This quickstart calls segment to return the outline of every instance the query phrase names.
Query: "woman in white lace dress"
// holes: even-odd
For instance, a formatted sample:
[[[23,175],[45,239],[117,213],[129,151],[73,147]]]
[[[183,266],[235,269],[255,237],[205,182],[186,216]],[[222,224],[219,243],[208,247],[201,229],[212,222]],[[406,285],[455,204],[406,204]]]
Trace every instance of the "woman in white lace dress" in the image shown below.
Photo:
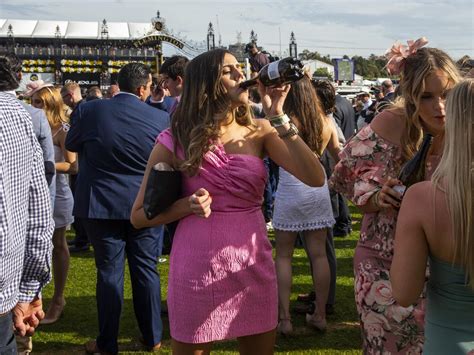
[[[309,325],[320,330],[326,330],[326,319],[325,308],[329,287],[330,274],[325,245],[328,228],[332,228],[335,222],[331,205],[327,182],[320,188],[309,187],[280,167],[280,177],[275,199],[274,209],[273,226],[275,230],[276,248],[276,266],[278,283],[279,303],[279,319],[278,332],[287,335],[293,332],[289,308],[292,278],[292,257],[296,238],[299,232],[304,236],[307,247],[308,255],[312,263],[314,288],[317,296],[314,315],[307,315],[306,320]],[[338,160],[339,145],[336,128],[330,119],[326,116],[321,108],[310,78],[305,76],[302,80],[292,84],[291,89],[285,102],[284,111],[288,113],[292,122],[298,127],[300,135],[307,145],[320,157],[327,147],[333,158]]]

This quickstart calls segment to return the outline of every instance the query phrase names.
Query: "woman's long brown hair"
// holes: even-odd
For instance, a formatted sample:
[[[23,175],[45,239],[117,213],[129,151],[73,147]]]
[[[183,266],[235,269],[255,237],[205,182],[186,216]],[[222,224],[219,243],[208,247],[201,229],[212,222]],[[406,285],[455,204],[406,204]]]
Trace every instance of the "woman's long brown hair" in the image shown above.
[[[216,49],[199,55],[189,62],[185,71],[185,79],[180,102],[171,120],[171,129],[175,142],[175,153],[178,144],[183,148],[185,156],[183,161],[179,164],[178,168],[192,176],[196,174],[202,163],[203,157],[218,138],[219,132],[219,123],[216,119],[217,115],[227,115],[231,110],[231,102],[221,81],[224,57],[229,51],[221,49]],[[244,105],[231,112],[237,123],[248,126],[252,124],[252,118],[248,105]]]
[[[300,80],[291,84],[291,88],[285,101],[284,106],[284,111],[289,115],[295,117],[299,121],[300,125],[299,129],[301,137],[312,151],[320,155],[322,154],[322,134],[324,122],[323,117],[325,116],[320,104],[314,88],[309,77],[306,75]]]

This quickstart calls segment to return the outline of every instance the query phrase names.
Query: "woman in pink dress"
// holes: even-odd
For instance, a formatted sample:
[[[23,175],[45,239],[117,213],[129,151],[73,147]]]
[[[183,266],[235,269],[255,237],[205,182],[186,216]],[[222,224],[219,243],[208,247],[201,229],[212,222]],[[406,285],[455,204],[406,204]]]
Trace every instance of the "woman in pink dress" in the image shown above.
[[[168,304],[173,353],[178,354],[209,353],[213,342],[221,339],[238,338],[240,352],[244,354],[273,354],[277,321],[277,285],[271,245],[268,241],[265,222],[261,209],[266,173],[262,158],[267,155],[278,164],[310,186],[323,186],[325,173],[315,155],[302,140],[282,109],[289,86],[270,89],[259,86],[265,111],[270,120],[253,120],[248,105],[248,91],[238,86],[244,79],[239,62],[227,51],[218,48],[195,57],[187,66],[182,98],[172,118],[171,129],[162,133],[150,157],[142,185],[134,205],[131,220],[136,227],[152,226],[179,220],[174,240],[170,261]],[[164,162],[183,172],[183,197],[166,210],[151,220],[146,219],[143,209],[144,186],[151,168],[159,162]]]
[[[354,256],[355,290],[356,305],[360,317],[364,354],[376,354],[421,353],[423,344],[423,303],[421,298],[411,307],[402,307],[393,298],[389,275],[393,254],[394,235],[401,195],[392,188],[400,182],[396,179],[404,163],[413,156],[421,142],[423,132],[431,133],[434,137],[425,165],[425,178],[429,179],[440,158],[443,147],[445,116],[444,104],[447,91],[460,79],[455,65],[446,53],[434,48],[421,48],[428,41],[421,39],[415,42],[410,41],[408,47],[393,46],[390,52],[388,68],[395,74],[401,74],[400,88],[403,97],[390,109],[385,110],[348,142],[340,156],[340,160],[330,180],[330,187],[343,194],[364,212],[359,240]]]

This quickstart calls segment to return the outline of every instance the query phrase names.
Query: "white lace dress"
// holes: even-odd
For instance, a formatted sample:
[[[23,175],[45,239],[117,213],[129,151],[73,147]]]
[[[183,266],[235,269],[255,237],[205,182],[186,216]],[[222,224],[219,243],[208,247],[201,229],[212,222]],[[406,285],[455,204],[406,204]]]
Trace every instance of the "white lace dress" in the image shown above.
[[[327,182],[321,187],[311,187],[305,184],[289,173],[280,167],[279,170],[279,182],[275,198],[273,218],[273,227],[278,230],[298,232],[308,230],[315,230],[327,228],[332,228],[335,222],[331,205],[330,196]]]

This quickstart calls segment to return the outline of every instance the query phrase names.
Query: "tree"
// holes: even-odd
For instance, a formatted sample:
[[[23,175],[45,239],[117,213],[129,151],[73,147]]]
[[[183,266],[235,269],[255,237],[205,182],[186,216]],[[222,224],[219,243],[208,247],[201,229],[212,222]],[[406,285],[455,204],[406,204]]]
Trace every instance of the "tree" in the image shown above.
[[[332,76],[329,72],[327,68],[317,68],[313,74],[313,77],[325,77],[329,79],[327,80],[333,81],[333,77]]]
[[[375,79],[379,77],[387,77],[388,75],[387,71],[384,69],[386,64],[386,58],[372,54],[368,58],[364,58],[360,56],[355,56],[351,58],[354,60],[356,73],[363,76],[364,78],[371,79]]]
[[[300,60],[317,60],[330,64],[332,64],[331,59],[329,55],[323,56],[319,53],[315,51],[316,52],[310,52],[310,51],[306,49],[298,55]]]
[[[372,54],[367,58],[362,57],[356,55],[351,58],[347,55],[342,56],[343,59],[353,59],[355,66],[355,72],[360,75],[367,79],[374,79],[382,77],[389,77],[388,73],[385,68],[387,61],[385,57]],[[299,55],[299,60],[318,60],[330,64],[334,64],[331,59],[329,55],[322,55],[316,51],[312,52],[305,48]],[[321,73],[322,75],[317,76],[325,76],[329,75],[321,72]]]

